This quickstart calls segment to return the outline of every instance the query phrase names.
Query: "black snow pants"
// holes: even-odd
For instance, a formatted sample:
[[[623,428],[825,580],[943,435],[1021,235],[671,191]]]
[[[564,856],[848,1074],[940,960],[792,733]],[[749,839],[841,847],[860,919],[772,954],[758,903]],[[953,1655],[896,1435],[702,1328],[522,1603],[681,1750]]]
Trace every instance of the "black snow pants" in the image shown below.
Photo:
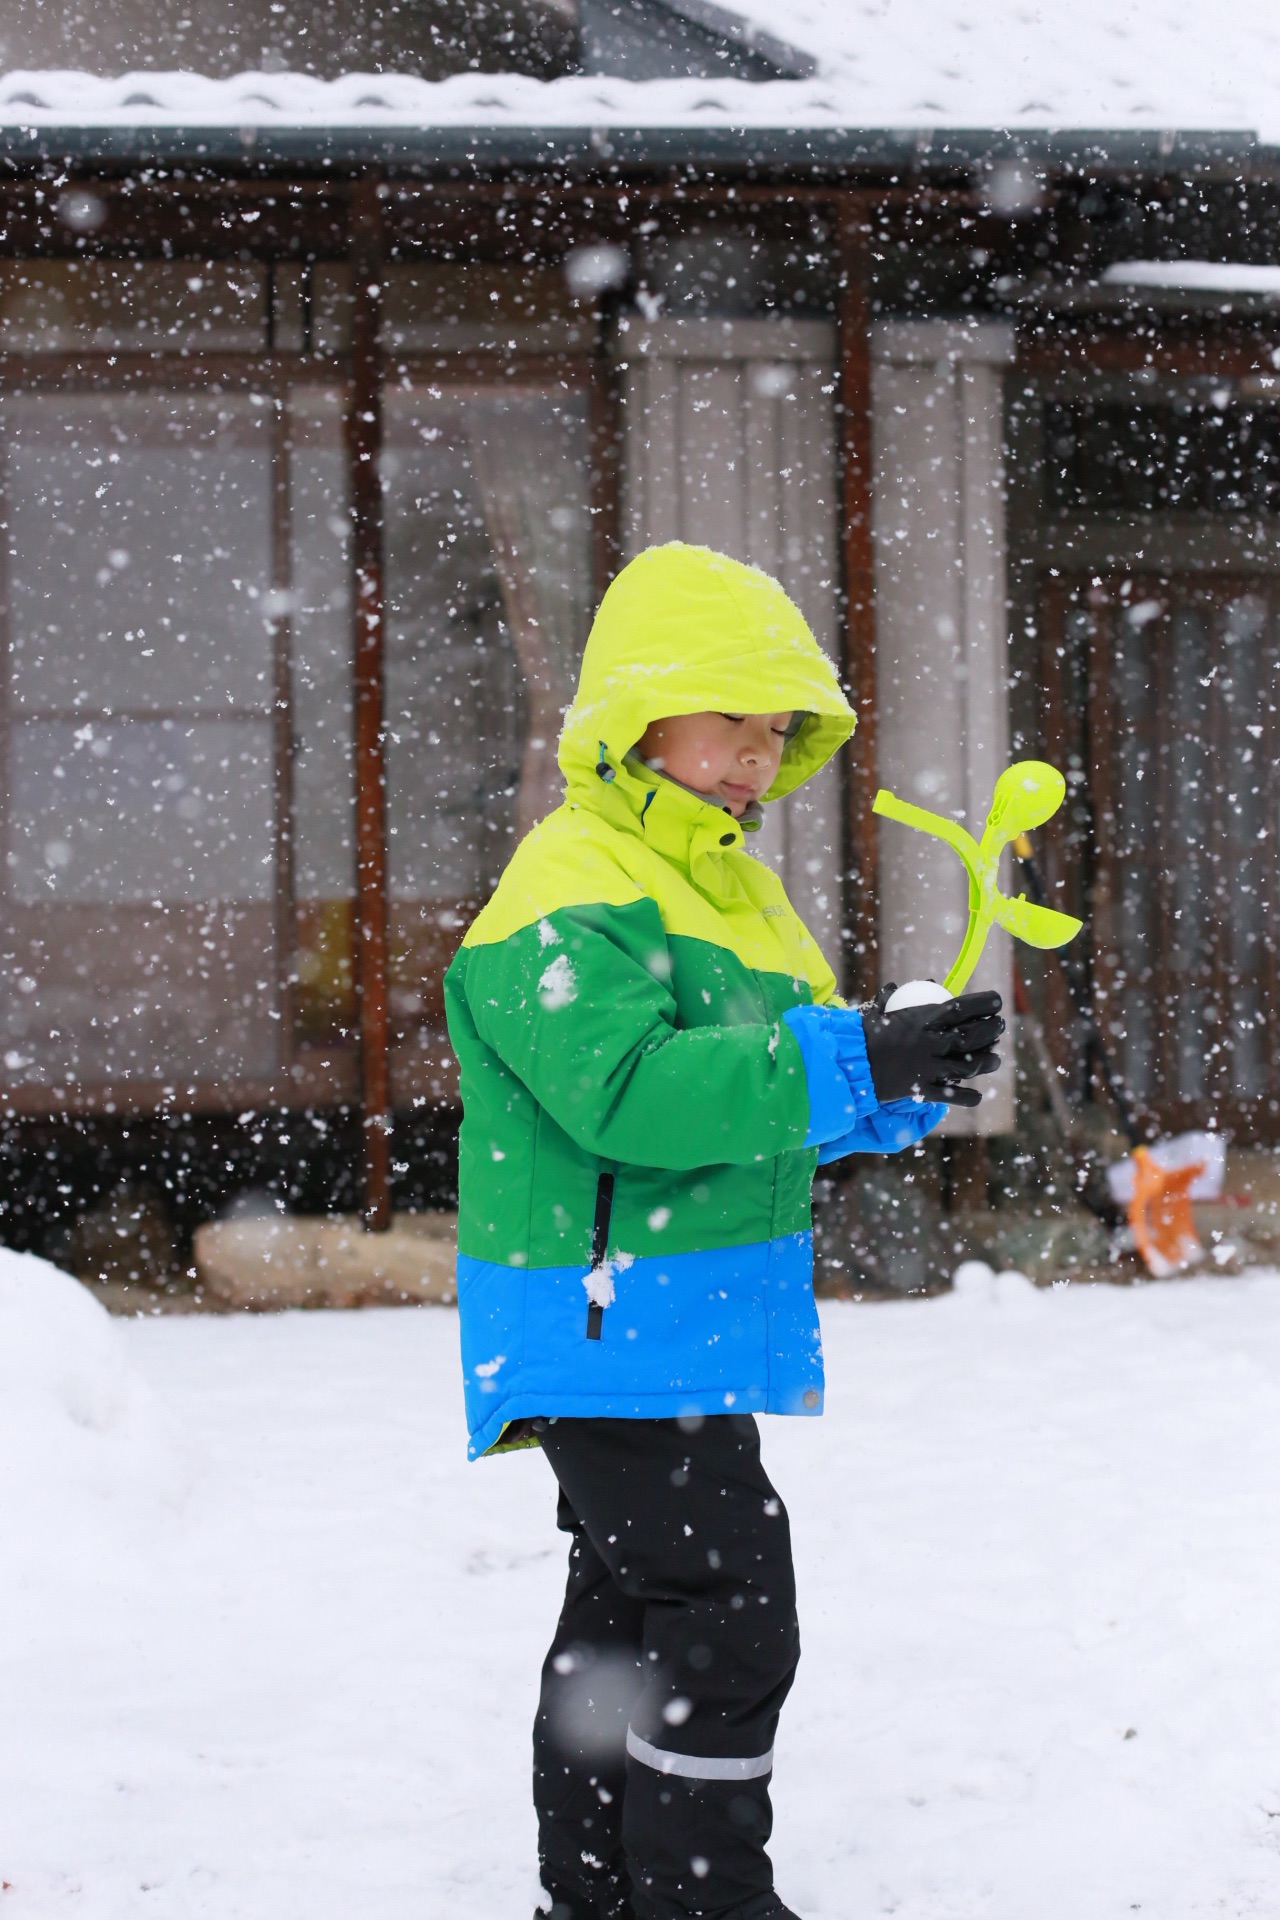
[[[771,1889],[769,1780],[778,1713],[792,1683],[799,1651],[789,1527],[785,1510],[762,1468],[757,1425],[751,1416],[692,1417],[680,1420],[566,1419],[535,1423],[560,1487],[558,1525],[571,1536],[567,1590],[559,1625],[544,1666],[534,1741],[534,1774],[541,1872],[555,1920],[713,1920],[766,1920],[781,1909]]]

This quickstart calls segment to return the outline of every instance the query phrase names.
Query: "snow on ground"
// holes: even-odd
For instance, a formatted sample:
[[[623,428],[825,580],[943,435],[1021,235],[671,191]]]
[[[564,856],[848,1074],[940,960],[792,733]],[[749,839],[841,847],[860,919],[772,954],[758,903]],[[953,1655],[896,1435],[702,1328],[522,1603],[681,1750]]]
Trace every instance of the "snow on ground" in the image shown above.
[[[5,1575],[0,1591],[0,1880],[0,1920],[64,1915],[106,1920],[529,1920],[534,1890],[526,1747],[540,1654],[554,1619],[563,1560],[548,1469],[537,1453],[465,1464],[453,1314],[440,1309],[114,1322],[53,1270],[5,1255],[0,1270],[0,1469]],[[1046,1293],[973,1267],[954,1296],[824,1310],[831,1394],[824,1421],[765,1421],[766,1457],[794,1515],[805,1654],[778,1745],[776,1856],[781,1887],[806,1920],[1110,1920],[1110,1916],[1273,1916],[1280,1908],[1280,1537],[1280,1276]]]

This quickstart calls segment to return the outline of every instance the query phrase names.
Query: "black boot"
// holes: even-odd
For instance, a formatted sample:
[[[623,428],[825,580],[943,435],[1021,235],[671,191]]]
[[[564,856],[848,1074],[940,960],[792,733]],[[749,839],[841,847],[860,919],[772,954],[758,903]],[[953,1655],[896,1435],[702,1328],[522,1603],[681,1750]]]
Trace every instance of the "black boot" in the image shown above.
[[[549,1910],[540,1908],[535,1913],[534,1920],[634,1920],[634,1913],[626,1895],[616,1896],[612,1903],[603,1906],[585,1905],[580,1901],[561,1894],[552,1894]]]
[[[799,1920],[799,1916],[785,1906],[774,1893],[759,1896],[748,1904],[734,1909],[731,1914],[723,1916],[723,1920]],[[535,1920],[561,1920],[562,1915],[568,1920],[577,1920],[578,1909],[564,1905],[553,1908],[550,1916],[535,1916]],[[634,1920],[632,1909],[628,1907],[600,1917],[599,1920]]]
[[[603,1910],[594,1907],[588,1908],[570,1899],[553,1896],[550,1910],[538,1909],[533,1920],[634,1920],[634,1914],[629,1902]],[[786,1907],[774,1892],[761,1896],[727,1916],[725,1920],[799,1920],[792,1910]]]
[[[799,1920],[792,1910],[786,1907],[774,1892],[760,1896],[734,1911],[726,1920]]]

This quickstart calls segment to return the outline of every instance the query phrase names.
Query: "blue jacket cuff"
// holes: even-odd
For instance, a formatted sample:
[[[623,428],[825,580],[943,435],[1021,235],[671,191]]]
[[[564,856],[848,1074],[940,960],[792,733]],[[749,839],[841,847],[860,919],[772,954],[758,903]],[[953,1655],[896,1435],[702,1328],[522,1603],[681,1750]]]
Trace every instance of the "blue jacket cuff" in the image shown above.
[[[845,1008],[838,1010],[835,1026],[836,1043],[841,1068],[846,1078],[855,1103],[857,1120],[861,1121],[882,1109],[875,1091],[866,1044],[865,1029],[861,1014],[854,1009]]]
[[[821,1147],[818,1157],[818,1165],[825,1165],[856,1152],[892,1153],[914,1145],[940,1123],[948,1111],[947,1104],[904,1099],[881,1105],[841,1137],[830,1141]]]
[[[865,1039],[860,1015],[852,1009],[802,1006],[789,1009],[782,1016],[800,1047],[805,1069],[810,1115],[804,1146],[821,1146],[840,1137],[878,1108],[866,1053]]]

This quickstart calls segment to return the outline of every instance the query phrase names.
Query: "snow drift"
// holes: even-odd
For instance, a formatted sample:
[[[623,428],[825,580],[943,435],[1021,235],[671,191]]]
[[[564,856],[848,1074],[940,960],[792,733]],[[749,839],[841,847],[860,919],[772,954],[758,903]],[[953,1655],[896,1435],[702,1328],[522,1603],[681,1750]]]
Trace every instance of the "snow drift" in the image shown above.
[[[154,1395],[130,1359],[123,1330],[80,1283],[41,1259],[0,1248],[0,1529],[9,1576],[0,1590],[0,1609],[34,1584],[78,1585],[136,1572],[137,1556],[181,1494],[183,1479],[179,1452],[166,1428]]]

